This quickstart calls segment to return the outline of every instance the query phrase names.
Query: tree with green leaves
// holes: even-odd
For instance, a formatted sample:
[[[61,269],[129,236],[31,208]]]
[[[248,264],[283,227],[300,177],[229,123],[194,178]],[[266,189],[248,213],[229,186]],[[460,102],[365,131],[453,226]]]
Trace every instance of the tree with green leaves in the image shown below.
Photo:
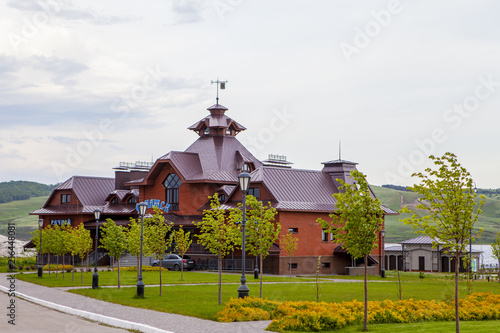
[[[57,268],[55,272],[56,273],[56,277],[57,279],[59,268],[59,260],[60,256],[64,253],[65,249],[65,243],[64,238],[63,231],[59,225],[54,225],[52,229],[53,229],[53,231],[51,235],[52,239],[52,251],[56,257],[56,262]],[[63,270],[63,278],[64,276],[64,268]]]
[[[43,241],[42,248],[43,246],[42,250],[43,252],[48,254],[48,273],[50,277],[51,271],[51,259],[50,255],[55,253],[55,237],[53,236],[56,232],[53,226],[48,226],[46,227],[45,227],[42,234]]]
[[[160,209],[154,206],[154,213],[152,217],[148,219],[148,225],[146,241],[146,246],[149,250],[159,262],[160,292],[160,296],[162,296],[162,267],[161,262],[166,252],[170,247],[172,243],[172,238],[168,236],[174,223],[167,223]]]
[[[329,215],[334,220],[327,222],[322,219],[317,220],[326,231],[332,234],[332,242],[342,245],[355,260],[360,258],[364,258],[364,310],[363,331],[367,331],[368,301],[367,279],[368,257],[377,246],[378,237],[383,225],[384,217],[384,213],[381,207],[381,202],[376,198],[372,197],[369,185],[364,174],[357,170],[352,170],[350,174],[353,183],[343,181],[341,178],[336,180],[341,183],[340,192],[332,195],[336,199],[335,212]]]
[[[65,256],[66,254],[71,252],[72,243],[71,234],[72,228],[68,223],[61,225],[60,232],[61,251],[63,270],[62,269],[63,275],[63,280],[65,277]]]
[[[292,233],[289,231],[285,234],[283,234],[280,238],[280,247],[288,254],[289,258],[289,263],[290,281],[292,277],[292,259],[293,255],[297,249],[299,240],[298,237],[294,237]]]
[[[222,258],[226,256],[229,252],[233,251],[238,241],[239,234],[237,225],[231,219],[227,217],[224,209],[222,209],[217,194],[215,194],[211,197],[209,197],[211,209],[204,210],[204,213],[202,221],[197,223],[193,222],[200,230],[200,232],[197,236],[201,244],[212,253],[217,255],[218,259],[218,304],[221,304],[222,269]]]
[[[498,260],[499,264],[498,271],[498,281],[500,284],[500,232],[498,233],[497,234],[496,240],[495,242],[491,244],[492,253],[494,257]]]
[[[89,230],[85,229],[83,223],[80,223],[73,231],[72,239],[73,241],[73,246],[74,250],[79,256],[81,264],[81,282],[83,285],[83,269],[84,271],[83,265],[84,259],[86,255],[92,248],[93,243],[90,232]]]
[[[266,206],[262,202],[257,200],[254,196],[250,195],[247,198],[247,208],[246,213],[247,217],[246,234],[247,232],[246,246],[246,250],[251,254],[259,258],[260,276],[260,298],[262,298],[263,272],[263,261],[268,254],[271,247],[278,238],[281,230],[281,224],[273,222],[277,213],[276,209],[272,207],[270,203]],[[232,210],[230,215],[232,220],[235,222],[241,221],[242,211],[238,209],[236,210]]]
[[[127,240],[122,226],[117,226],[115,222],[112,219],[108,218],[101,229],[101,244],[99,247],[103,248],[107,250],[109,255],[117,258],[118,268],[118,288],[119,290],[121,285],[120,280],[120,258],[125,251],[127,247]]]
[[[473,236],[472,231],[484,204],[484,198],[482,194],[478,205],[475,200],[476,196],[474,183],[469,172],[459,164],[456,157],[453,153],[447,152],[441,157],[430,156],[429,158],[434,162],[436,169],[426,168],[424,173],[415,173],[411,176],[420,178],[420,184],[414,185],[411,190],[422,195],[416,208],[425,211],[427,215],[421,216],[405,206],[400,212],[413,214],[408,218],[403,223],[412,225],[419,232],[427,235],[433,239],[433,246],[442,245],[446,253],[453,253],[455,257],[455,298],[456,332],[459,333],[459,296],[458,292],[459,282],[459,266],[461,254],[467,252],[467,246],[475,240],[475,236],[480,236],[481,230]]]
[[[183,230],[183,225],[180,225],[179,229],[173,232],[173,238],[178,255],[183,259],[185,254],[188,250],[192,242],[191,235],[191,233]],[[183,280],[183,265],[181,265],[181,280]]]
[[[137,260],[137,279],[139,276],[139,270],[141,242],[141,219],[130,218],[130,222],[128,228],[126,232],[127,242],[127,250],[131,255],[136,256]],[[149,241],[148,243],[149,231],[148,233],[149,223],[150,219],[145,218],[143,228],[143,256],[147,256],[151,254],[151,252],[148,247]]]

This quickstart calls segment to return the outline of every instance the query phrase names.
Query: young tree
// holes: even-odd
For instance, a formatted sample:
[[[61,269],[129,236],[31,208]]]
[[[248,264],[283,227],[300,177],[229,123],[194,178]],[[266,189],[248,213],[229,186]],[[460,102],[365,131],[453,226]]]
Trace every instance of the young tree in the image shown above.
[[[371,196],[369,186],[364,175],[359,170],[352,170],[350,174],[353,181],[352,185],[340,179],[336,179],[343,185],[340,188],[341,192],[332,195],[336,199],[335,212],[329,215],[334,221],[328,222],[318,218],[318,221],[327,232],[332,233],[333,237],[332,242],[341,244],[354,259],[364,258],[364,312],[363,331],[367,331],[368,300],[367,281],[367,275],[368,257],[377,245],[378,236],[383,226],[383,211],[379,200]]]
[[[249,253],[259,258],[260,276],[260,298],[262,298],[263,272],[263,261],[268,254],[271,247],[278,238],[281,228],[280,224],[274,222],[277,212],[269,202],[267,207],[262,202],[257,200],[254,196],[249,195],[247,198],[247,208],[246,212],[247,218],[246,233],[247,231],[246,249]],[[235,222],[241,221],[242,211],[238,209],[231,212],[231,219]]]
[[[500,231],[497,235],[496,242],[492,243],[491,246],[493,256],[497,259],[499,263],[498,272],[498,281],[500,284]]]
[[[404,223],[412,225],[416,228],[421,228],[418,232],[426,234],[433,239],[433,246],[441,244],[447,253],[454,253],[455,259],[455,298],[456,332],[459,333],[459,305],[458,301],[459,273],[459,265],[461,253],[467,252],[467,247],[470,241],[474,241],[474,237],[470,237],[474,225],[477,220],[484,202],[484,196],[482,196],[477,209],[474,213],[477,204],[474,199],[478,196],[474,190],[474,183],[468,171],[459,164],[455,155],[448,152],[441,157],[430,156],[429,158],[434,161],[437,171],[427,167],[424,173],[416,173],[411,176],[420,178],[420,184],[410,187],[412,191],[416,192],[422,195],[416,208],[427,212],[429,214],[421,217],[407,207],[403,208],[401,212],[412,213],[412,216],[404,220]],[[474,236],[479,236],[481,230]]]
[[[287,233],[282,235],[280,238],[280,247],[288,254],[289,258],[289,263],[290,281],[292,277],[292,257],[296,250],[298,246],[298,238],[294,237],[292,233],[288,231]]]
[[[179,255],[183,259],[184,259],[184,255],[188,250],[192,242],[191,236],[191,232],[185,232],[183,229],[183,225],[180,225],[179,229],[175,231],[174,230],[173,237],[177,251]],[[181,265],[181,280],[183,280],[183,265]]]
[[[117,258],[118,268],[118,288],[119,290],[121,285],[120,280],[120,258],[122,254],[123,254],[127,247],[126,237],[122,226],[117,226],[113,220],[108,218],[104,224],[101,230],[101,245],[99,247],[103,248],[107,250],[110,256]]]
[[[43,241],[42,248],[43,246],[42,250],[43,252],[48,254],[48,273],[50,277],[51,271],[51,259],[50,257],[51,253],[55,253],[55,239],[54,235],[56,231],[55,230],[52,226],[48,226],[46,227],[45,227],[42,234]]]
[[[56,263],[57,267],[55,272],[56,274],[56,278],[58,277],[59,265],[59,258],[62,253],[63,253],[64,249],[64,236],[63,236],[61,227],[58,225],[54,225],[53,230],[51,234],[52,240],[52,251],[56,257]],[[64,268],[63,271],[64,273]]]
[[[126,230],[127,244],[128,244],[127,249],[130,254],[136,256],[137,260],[137,279],[139,276],[139,263],[141,240],[140,241],[141,231],[141,219],[137,219],[130,218],[129,226],[127,232]],[[149,224],[149,219],[145,217],[143,228],[143,256],[147,256],[151,254],[151,252],[148,247],[149,242],[148,241],[149,230],[148,232]]]
[[[230,219],[226,218],[226,213],[221,207],[217,194],[213,194],[215,196],[209,197],[211,209],[204,210],[204,215],[202,221],[197,223],[193,222],[200,230],[200,234],[197,236],[202,245],[209,251],[218,256],[218,304],[221,305],[222,265],[222,258],[235,248],[238,236],[238,228],[234,222]]]
[[[65,277],[65,255],[70,252],[71,252],[72,244],[71,234],[72,228],[69,224],[65,224],[61,226],[60,233],[61,251],[62,259],[63,271],[62,269],[63,275],[63,280]]]
[[[89,230],[85,229],[82,222],[78,227],[74,229],[73,234],[73,245],[75,253],[79,254],[81,265],[81,282],[83,285],[83,263],[85,256],[92,248],[93,242]]]
[[[160,292],[160,296],[162,296],[162,268],[161,261],[165,255],[165,252],[168,250],[172,243],[172,237],[167,237],[172,228],[173,223],[167,223],[165,219],[162,214],[162,211],[158,208],[154,206],[154,214],[152,218],[148,219],[148,228],[146,240],[146,246],[154,256],[155,258],[159,260]]]

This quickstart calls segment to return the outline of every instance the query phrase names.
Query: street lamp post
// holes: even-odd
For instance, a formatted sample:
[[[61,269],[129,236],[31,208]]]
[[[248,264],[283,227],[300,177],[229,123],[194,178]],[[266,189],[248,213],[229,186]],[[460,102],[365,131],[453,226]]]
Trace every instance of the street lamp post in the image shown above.
[[[139,213],[141,217],[141,226],[140,247],[140,251],[139,268],[140,266],[137,287],[137,296],[140,297],[144,297],[144,285],[142,273],[142,267],[143,245],[143,232],[144,216],[146,212],[147,208],[147,204],[145,202],[141,202],[138,206],[139,206]]]
[[[242,269],[241,284],[238,288],[238,298],[243,298],[249,296],[249,289],[246,284],[245,269],[245,247],[246,225],[246,197],[248,190],[250,182],[250,174],[246,172],[242,172],[238,177],[240,187],[242,194],[243,199],[242,200],[243,205],[242,216]]]
[[[385,259],[385,237],[386,231],[382,229],[380,233],[382,238],[381,253],[382,254],[381,261],[381,277],[384,278],[385,278],[385,269],[384,265]]]
[[[38,224],[40,228],[40,237],[39,252],[39,256],[38,273],[38,277],[42,277],[43,273],[42,253],[42,234],[44,221],[43,219],[39,219],[38,222]]]
[[[95,263],[94,272],[92,276],[92,289],[97,289],[99,282],[98,284],[99,275],[97,271],[97,258],[98,238],[98,225],[101,213],[101,209],[95,209],[94,212],[94,216],[96,221],[95,240],[95,246],[94,259]]]

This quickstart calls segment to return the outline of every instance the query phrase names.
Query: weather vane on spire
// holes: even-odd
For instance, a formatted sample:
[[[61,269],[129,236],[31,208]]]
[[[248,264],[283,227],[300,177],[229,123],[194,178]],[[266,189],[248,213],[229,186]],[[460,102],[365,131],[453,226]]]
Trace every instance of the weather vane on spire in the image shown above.
[[[215,81],[212,80],[211,82],[212,84],[216,83],[217,85],[217,91],[216,104],[218,104],[219,100],[218,94],[219,90],[219,85],[220,87],[220,89],[224,90],[225,88],[225,86],[228,81],[220,81],[217,77],[217,80]]]

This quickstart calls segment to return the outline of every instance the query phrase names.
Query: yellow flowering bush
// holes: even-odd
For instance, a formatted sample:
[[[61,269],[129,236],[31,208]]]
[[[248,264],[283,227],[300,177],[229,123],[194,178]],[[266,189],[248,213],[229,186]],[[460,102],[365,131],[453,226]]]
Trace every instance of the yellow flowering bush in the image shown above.
[[[50,270],[54,270],[52,271],[59,270],[57,271],[63,270],[70,271],[74,268],[73,267],[72,265],[64,265],[64,266],[60,264],[59,265],[51,264],[50,267]],[[43,266],[43,268],[44,272],[46,269],[47,271],[49,270],[49,266],[47,265]]]
[[[158,266],[152,267],[154,266],[143,266],[142,271],[159,271],[159,267]],[[135,266],[131,266],[127,267],[120,267],[120,271],[137,271],[137,267]],[[116,271],[119,269],[116,267],[115,266],[114,271]],[[167,269],[163,268],[162,271],[167,271]]]
[[[364,302],[355,301],[337,303],[294,301],[279,302],[253,297],[248,297],[244,299],[231,299],[222,311],[217,314],[218,320],[223,322],[261,320],[273,319],[268,330],[312,331],[333,330],[350,324],[361,323],[363,319]],[[422,300],[418,301],[410,300],[393,301],[389,300],[368,302],[368,323],[406,323],[424,321],[451,321],[455,320],[454,304],[447,302],[443,302]],[[500,295],[489,293],[474,293],[459,301],[461,320],[477,320],[500,319]]]

